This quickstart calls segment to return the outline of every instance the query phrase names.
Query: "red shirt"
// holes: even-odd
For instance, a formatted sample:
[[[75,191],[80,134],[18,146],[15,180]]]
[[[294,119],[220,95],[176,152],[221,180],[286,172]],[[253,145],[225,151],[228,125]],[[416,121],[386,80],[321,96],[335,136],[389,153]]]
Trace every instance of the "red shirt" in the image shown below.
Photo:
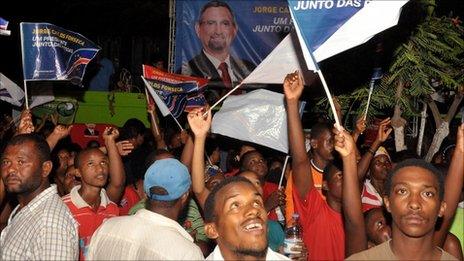
[[[62,198],[63,202],[67,205],[78,224],[79,248],[79,260],[84,260],[90,243],[90,240],[93,234],[104,221],[109,218],[114,217],[119,215],[119,210],[116,204],[109,200],[104,189],[100,191],[101,201],[100,205],[96,213],[82,198],[78,192],[80,186],[75,186],[70,193]]]
[[[301,225],[303,229],[303,240],[309,252],[308,260],[343,260],[345,257],[345,236],[342,215],[332,209],[322,197],[316,188],[312,187],[303,200],[302,200],[296,187],[294,185],[293,194],[295,212],[299,213]]]
[[[273,183],[269,182],[265,182],[263,188],[263,198],[265,202],[271,194],[275,191],[278,190],[278,184]],[[268,219],[276,221],[278,221],[278,218],[274,208],[268,214]]]
[[[120,202],[119,207],[119,216],[128,215],[130,209],[140,201],[140,198],[138,194],[133,186],[130,185],[125,187],[125,190]]]

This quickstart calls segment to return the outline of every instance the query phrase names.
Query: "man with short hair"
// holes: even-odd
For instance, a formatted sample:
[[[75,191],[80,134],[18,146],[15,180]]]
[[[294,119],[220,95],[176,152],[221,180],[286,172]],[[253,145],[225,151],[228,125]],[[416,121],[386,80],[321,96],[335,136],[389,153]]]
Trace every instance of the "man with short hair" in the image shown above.
[[[13,211],[10,216],[7,227],[2,231],[0,239],[0,260],[76,260],[78,256],[78,246],[77,225],[68,209],[58,196],[56,185],[50,185],[48,179],[52,166],[49,146],[43,138],[36,134],[21,134],[12,138],[7,144],[1,158],[1,176],[7,191],[17,196],[19,204]]]
[[[209,86],[230,89],[237,83],[242,80],[254,70],[255,65],[250,62],[231,56],[231,45],[237,34],[238,29],[233,12],[229,5],[222,1],[213,0],[202,7],[199,17],[195,25],[195,30],[197,35],[201,42],[203,48],[201,52],[187,63],[182,66],[182,73],[194,76],[206,77],[210,79]]]
[[[243,177],[232,177],[222,181],[212,190],[207,199],[205,205],[205,231],[208,237],[216,240],[217,245],[213,252],[208,256],[207,260],[290,260],[286,257],[273,251],[268,247],[267,232],[267,214],[264,208],[263,200],[261,195],[250,181]]]
[[[200,260],[205,259],[199,247],[193,243],[193,239],[176,221],[188,201],[191,183],[190,176],[186,167],[176,159],[161,159],[152,164],[146,172],[144,182],[144,190],[147,195],[146,209],[142,209],[132,216],[117,217],[106,221],[95,233],[91,240],[88,259],[93,260],[139,260],[143,259],[160,260]]]
[[[386,178],[384,202],[387,209],[392,214],[392,239],[386,242],[362,252],[352,255],[347,259],[354,260],[410,260],[414,259],[421,260],[457,260],[457,259],[434,244],[433,237],[437,218],[442,216],[446,208],[446,204],[443,200],[444,190],[444,182],[442,173],[430,164],[422,160],[416,159],[408,159],[398,164]]]

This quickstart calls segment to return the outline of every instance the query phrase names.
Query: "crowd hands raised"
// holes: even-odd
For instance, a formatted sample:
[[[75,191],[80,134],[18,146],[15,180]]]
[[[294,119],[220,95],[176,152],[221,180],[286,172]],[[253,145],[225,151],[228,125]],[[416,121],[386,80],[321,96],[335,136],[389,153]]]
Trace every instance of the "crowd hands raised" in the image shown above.
[[[57,124],[52,129],[34,125],[30,110],[23,111],[14,133],[2,137],[0,195],[1,210],[0,219],[2,232],[0,242],[1,259],[116,260],[246,260],[384,260],[389,259],[412,260],[462,260],[463,229],[461,221],[455,219],[462,211],[464,172],[464,124],[457,129],[455,145],[446,164],[435,166],[420,159],[395,159],[384,146],[392,131],[389,117],[380,122],[375,140],[367,146],[357,146],[369,123],[361,115],[351,133],[343,127],[325,123],[314,124],[309,135],[304,133],[299,112],[299,101],[304,89],[301,76],[295,72],[287,75],[283,83],[288,126],[289,162],[286,166],[283,155],[260,151],[261,147],[244,142],[235,146],[219,144],[220,139],[210,131],[213,114],[208,107],[195,109],[187,114],[188,130],[177,131],[163,130],[158,124],[155,107],[150,105],[147,110],[151,125],[149,131],[138,119],[129,119],[122,128],[107,127],[102,134],[104,145],[82,148],[70,142],[71,126]],[[286,229],[291,226],[293,213],[298,213],[302,231],[301,240],[291,247],[285,247]],[[283,212],[284,219],[280,218],[278,212]]]

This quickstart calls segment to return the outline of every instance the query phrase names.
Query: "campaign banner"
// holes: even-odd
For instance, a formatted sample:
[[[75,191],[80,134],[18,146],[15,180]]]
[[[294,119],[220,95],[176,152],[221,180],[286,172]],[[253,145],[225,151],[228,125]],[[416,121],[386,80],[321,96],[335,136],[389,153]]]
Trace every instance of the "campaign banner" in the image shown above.
[[[11,33],[11,31],[7,29],[9,22],[6,20],[0,17],[0,35],[4,35],[9,36]]]
[[[164,117],[171,113],[176,119],[181,115],[183,111],[188,111],[198,107],[205,106],[206,101],[203,95],[203,91],[209,80],[202,78],[198,78],[168,73],[150,66],[143,65],[143,73],[144,81],[149,92],[152,96]]]
[[[75,84],[80,84],[87,65],[96,55],[100,48],[90,40],[79,34],[48,23],[20,23],[21,35],[21,40],[23,60],[23,71],[25,80],[68,80]]]
[[[177,0],[176,3],[175,72],[210,79],[208,86],[221,89],[235,86],[250,74],[293,28],[293,24],[286,0],[264,0],[260,1],[238,0],[211,1],[205,0],[191,1],[187,0]],[[219,69],[223,61],[227,64],[226,69]]]

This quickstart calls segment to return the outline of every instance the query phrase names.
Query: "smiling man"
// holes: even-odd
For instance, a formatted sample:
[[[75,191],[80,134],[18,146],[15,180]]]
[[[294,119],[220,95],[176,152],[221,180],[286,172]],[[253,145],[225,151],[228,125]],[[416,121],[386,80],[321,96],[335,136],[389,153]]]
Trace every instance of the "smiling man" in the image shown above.
[[[208,256],[207,260],[289,260],[288,258],[271,250],[268,246],[267,235],[267,214],[264,208],[262,197],[250,181],[242,177],[233,177],[224,180],[214,188],[207,198],[205,205],[205,231],[208,237],[216,240],[217,245],[213,252]]]
[[[251,62],[247,61],[231,56],[231,45],[237,34],[238,28],[231,8],[227,3],[220,1],[211,1],[202,7],[199,18],[195,24],[195,31],[202,45],[202,51],[187,63],[182,66],[182,73],[189,75],[210,78],[209,86],[228,89],[233,87],[234,83],[239,82],[251,73],[255,67]]]
[[[433,239],[434,230],[437,218],[443,216],[447,204],[443,201],[444,189],[444,183],[442,174],[430,164],[422,160],[414,159],[410,159],[399,163],[386,178],[384,202],[387,209],[392,215],[392,239],[384,243],[370,249],[351,256],[350,260],[434,260],[457,260],[457,259],[434,244]]]

